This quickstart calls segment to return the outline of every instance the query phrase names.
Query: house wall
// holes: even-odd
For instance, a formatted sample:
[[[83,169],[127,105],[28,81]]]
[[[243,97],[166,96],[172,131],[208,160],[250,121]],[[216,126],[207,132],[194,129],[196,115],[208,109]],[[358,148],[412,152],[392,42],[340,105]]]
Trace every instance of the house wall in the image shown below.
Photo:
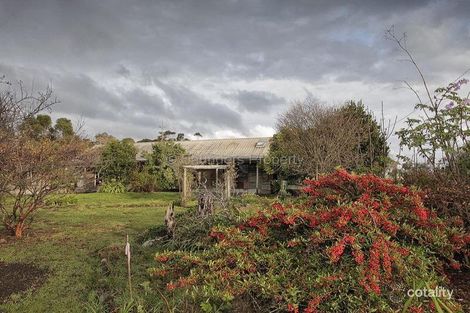
[[[257,193],[256,184],[256,169],[257,165],[256,164],[239,164],[237,167],[236,192],[250,192]],[[258,171],[258,194],[271,194],[271,176],[259,168]]]

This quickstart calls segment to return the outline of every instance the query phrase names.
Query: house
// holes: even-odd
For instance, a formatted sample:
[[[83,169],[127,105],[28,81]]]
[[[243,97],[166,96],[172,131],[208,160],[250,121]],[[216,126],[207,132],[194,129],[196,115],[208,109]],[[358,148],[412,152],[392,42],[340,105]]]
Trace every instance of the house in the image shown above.
[[[236,174],[234,181],[234,185],[229,188],[236,193],[246,193],[267,194],[271,193],[271,183],[272,177],[262,169],[261,163],[268,153],[272,137],[257,137],[252,138],[214,139],[186,141],[177,141],[187,153],[184,169],[186,178],[186,171],[195,172],[198,182],[203,182],[209,187],[214,187],[223,180],[229,165],[234,164]],[[153,142],[135,143],[138,152],[137,157],[137,161],[145,161],[145,153],[151,153]],[[186,189],[184,186],[183,192],[184,194]]]

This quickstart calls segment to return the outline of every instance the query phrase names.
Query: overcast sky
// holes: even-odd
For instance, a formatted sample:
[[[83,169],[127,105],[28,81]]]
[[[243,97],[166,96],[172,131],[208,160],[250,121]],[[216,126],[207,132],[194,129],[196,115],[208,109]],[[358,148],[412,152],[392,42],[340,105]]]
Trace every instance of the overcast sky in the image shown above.
[[[154,138],[161,127],[188,134],[199,132],[207,137],[265,136],[274,133],[276,117],[294,101],[310,96],[330,105],[337,105],[349,99],[361,100],[379,116],[382,100],[386,117],[402,119],[413,110],[415,99],[411,92],[403,88],[401,81],[419,82],[410,64],[401,60],[403,56],[394,43],[384,38],[384,31],[394,24],[397,33],[407,32],[407,46],[416,57],[432,87],[449,83],[470,67],[470,1],[399,1],[236,0],[138,1],[0,0],[0,73],[11,79],[21,79],[36,88],[50,83],[61,103],[55,107],[54,116],[66,116],[75,120],[84,119],[89,136],[104,131],[119,137]]]

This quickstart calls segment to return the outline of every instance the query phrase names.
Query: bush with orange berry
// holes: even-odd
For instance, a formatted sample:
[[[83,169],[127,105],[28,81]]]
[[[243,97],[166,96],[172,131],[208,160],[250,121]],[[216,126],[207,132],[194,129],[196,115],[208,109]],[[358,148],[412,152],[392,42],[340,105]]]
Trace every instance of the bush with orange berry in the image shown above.
[[[355,175],[341,169],[315,180],[305,180],[306,201],[289,205],[277,203],[246,218],[241,223],[231,226],[214,226],[208,235],[213,240],[203,251],[191,252],[181,250],[160,252],[155,256],[156,266],[150,270],[155,279],[155,283],[165,285],[167,292],[189,299],[203,311],[241,311],[264,312],[395,312],[402,310],[421,312],[436,312],[441,308],[446,308],[452,312],[458,312],[462,309],[452,300],[408,297],[406,291],[421,286],[446,286],[444,271],[449,267],[458,268],[465,265],[453,260],[456,253],[468,255],[469,235],[456,225],[450,225],[424,206],[419,192],[373,175]]]

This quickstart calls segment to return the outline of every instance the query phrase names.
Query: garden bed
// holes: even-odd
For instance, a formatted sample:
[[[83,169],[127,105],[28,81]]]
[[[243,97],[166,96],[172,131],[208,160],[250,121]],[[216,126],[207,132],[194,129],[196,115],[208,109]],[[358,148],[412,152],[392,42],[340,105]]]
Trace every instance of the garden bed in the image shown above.
[[[9,299],[11,295],[21,293],[29,290],[33,290],[41,286],[47,278],[47,271],[30,264],[20,263],[6,263],[0,262],[0,303],[5,302]]]

